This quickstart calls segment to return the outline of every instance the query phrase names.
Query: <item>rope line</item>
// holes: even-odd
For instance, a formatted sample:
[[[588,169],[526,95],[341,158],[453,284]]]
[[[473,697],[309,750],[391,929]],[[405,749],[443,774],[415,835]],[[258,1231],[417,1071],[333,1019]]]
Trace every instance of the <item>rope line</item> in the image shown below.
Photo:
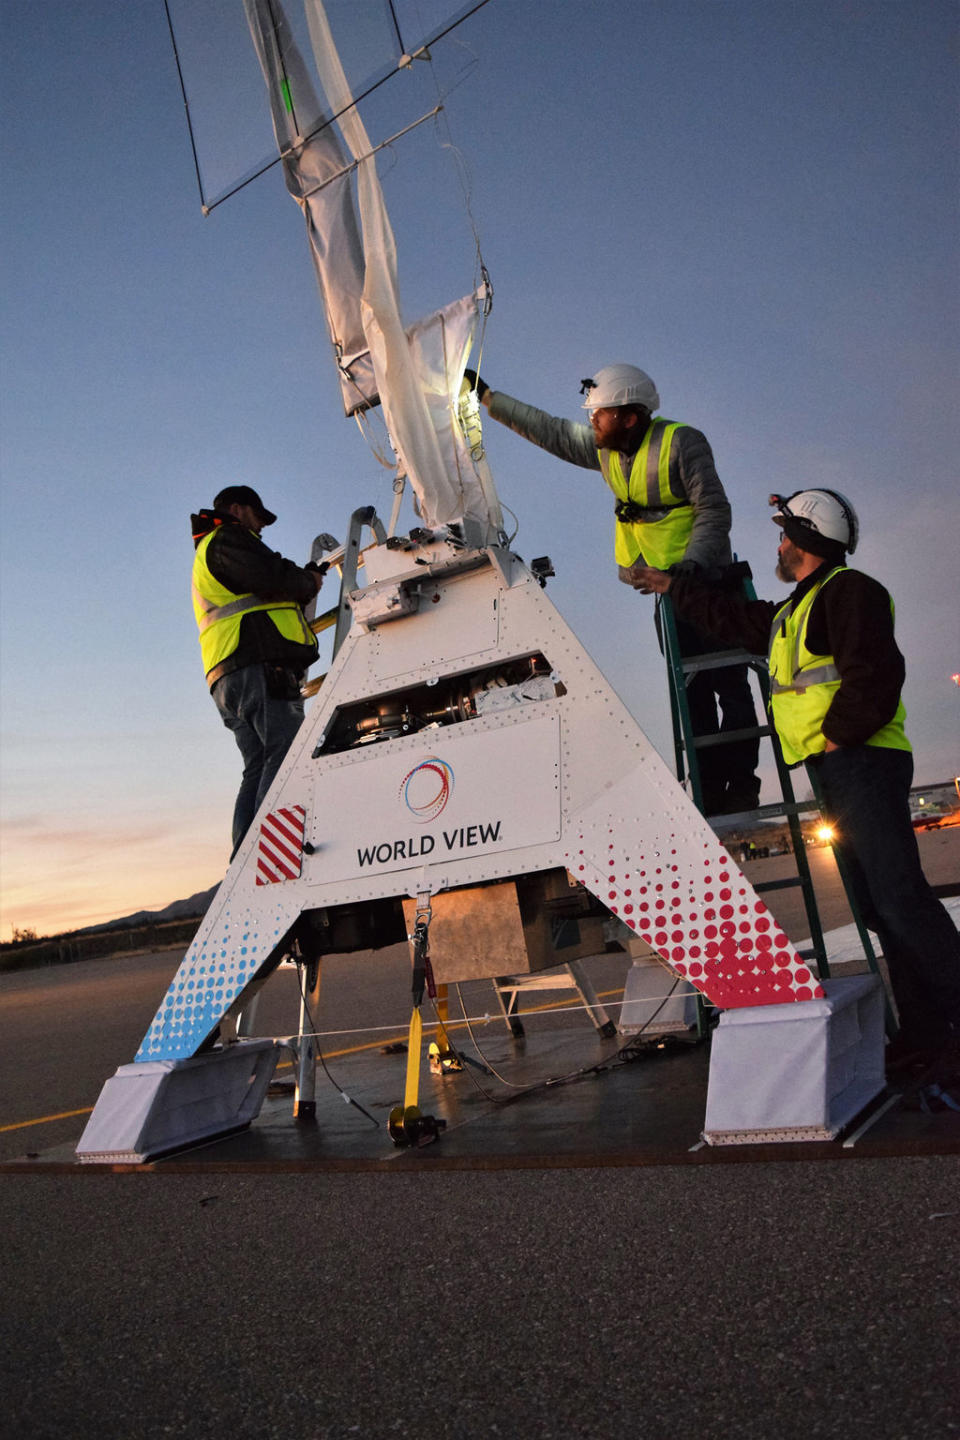
[[[289,157],[295,154],[341,116],[367,98],[398,73],[402,66],[398,63],[351,100],[350,104],[320,122],[305,136],[301,136],[297,145],[288,147],[271,160],[265,162],[212,201],[206,198],[198,158],[191,112],[184,82],[168,0],[163,0],[185,108],[202,211],[207,215]],[[429,59],[429,46],[444,38],[462,23],[486,5],[490,0],[478,0],[475,4],[427,40],[415,53],[416,57]],[[395,26],[400,40],[399,27]]]
[[[599,999],[596,1005],[590,1005],[585,1002],[572,1000],[549,1006],[536,1006],[521,1013],[523,1017],[558,1014],[590,1013],[595,1010],[618,1007],[622,1010],[624,1003],[636,1003],[607,998],[603,1004]],[[406,1021],[397,1021],[392,1024],[376,1026],[360,1026],[320,1031],[316,1029],[304,1033],[305,1038],[326,1039],[354,1035],[396,1034],[406,1030]],[[463,1011],[463,1017],[454,1021],[442,1021],[437,1016],[437,1023],[444,1028],[461,1028],[470,1024],[478,1025],[503,1022],[503,1016],[487,1011],[482,1014],[467,1016],[459,991],[459,984],[457,988]],[[678,992],[677,987],[681,984],[679,976],[673,987],[664,996],[643,996],[643,1004],[660,1003],[652,1019],[657,1015],[670,998],[677,994],[697,994],[696,988],[688,984]],[[273,1039],[278,1037],[265,1035],[245,1038]],[[313,1024],[313,1018],[308,1009],[308,1016]]]
[[[164,0],[164,6],[186,117],[193,161],[202,211],[205,215],[209,213],[205,200],[193,125],[178,48],[168,1]]]

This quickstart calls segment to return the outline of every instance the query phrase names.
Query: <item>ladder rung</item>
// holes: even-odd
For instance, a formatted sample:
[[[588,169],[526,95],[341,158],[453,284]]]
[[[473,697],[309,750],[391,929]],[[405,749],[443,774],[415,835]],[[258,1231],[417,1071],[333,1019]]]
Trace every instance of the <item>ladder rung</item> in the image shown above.
[[[799,801],[785,801],[762,805],[747,813],[754,819],[776,818],[781,816],[798,815],[818,811],[820,806],[813,800]]]
[[[705,817],[714,828],[721,823],[728,828],[732,825],[772,818],[784,818],[810,812],[819,812],[819,807],[815,801],[785,801],[768,804],[751,809],[732,813],[707,814]]]
[[[327,610],[310,622],[310,627],[314,634],[318,634],[335,625],[339,612],[339,605]]]
[[[802,885],[803,881],[800,876],[796,876],[778,880],[767,881],[754,884],[753,888],[757,893],[761,893],[780,889],[793,888]]]
[[[682,657],[679,661],[679,667],[684,674],[694,674],[702,670],[709,670],[735,665],[743,665],[766,666],[766,659],[744,650],[731,650],[733,651],[715,652],[698,656]]]
[[[721,732],[713,735],[698,736],[693,738],[693,748],[698,749],[709,748],[728,744],[747,739],[769,736],[773,733],[771,726],[755,726],[740,729]]]

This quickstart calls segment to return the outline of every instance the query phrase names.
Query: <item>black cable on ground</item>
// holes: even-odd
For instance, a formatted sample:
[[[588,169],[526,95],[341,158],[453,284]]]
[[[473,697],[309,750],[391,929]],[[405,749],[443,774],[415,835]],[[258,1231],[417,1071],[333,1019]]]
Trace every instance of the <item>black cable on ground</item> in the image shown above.
[[[518,1093],[500,1097],[491,1094],[471,1075],[473,1082],[482,1095],[493,1104],[503,1106],[534,1093],[618,1068],[637,1058],[636,1043],[639,1036],[657,1017],[673,994],[681,979],[677,975],[670,990],[634,1037],[610,1057],[559,1076],[551,1077],[522,1086],[506,1080],[489,1061],[477,1042],[465,1006],[459,984],[455,986],[465,1025],[472,1043],[485,1067],[502,1085]],[[461,1058],[447,1037],[451,1053]]]

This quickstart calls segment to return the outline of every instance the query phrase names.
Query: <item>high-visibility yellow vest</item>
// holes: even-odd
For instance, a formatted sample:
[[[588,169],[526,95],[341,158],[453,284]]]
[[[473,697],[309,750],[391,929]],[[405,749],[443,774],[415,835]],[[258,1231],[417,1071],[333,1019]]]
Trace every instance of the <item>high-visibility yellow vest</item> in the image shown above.
[[[670,454],[673,435],[682,423],[658,419],[651,423],[632,462],[629,475],[624,476],[619,452],[608,449],[599,450],[601,470],[607,484],[620,502],[629,502],[646,509],[665,509],[669,512],[657,520],[617,518],[615,536],[615,558],[618,565],[628,567],[642,555],[648,565],[662,570],[683,559],[693,527],[694,510],[685,497],[674,492],[670,483]]]
[[[198,627],[204,671],[206,676],[238,648],[242,617],[255,611],[266,611],[282,637],[295,643],[316,648],[316,640],[299,605],[293,601],[264,601],[252,593],[238,594],[230,590],[214,577],[209,569],[206,558],[208,548],[217,531],[213,529],[196,547],[192,576],[192,598]]]
[[[822,587],[847,568],[839,565],[807,592],[791,614],[789,601],[778,609],[773,619],[768,656],[770,679],[770,708],[786,762],[791,765],[823,752],[827,745],[821,726],[833,697],[840,684],[840,676],[832,656],[816,655],[807,647],[806,636],[810,610]],[[905,708],[901,698],[894,717],[866,741],[868,745],[907,750],[912,749],[904,731]]]

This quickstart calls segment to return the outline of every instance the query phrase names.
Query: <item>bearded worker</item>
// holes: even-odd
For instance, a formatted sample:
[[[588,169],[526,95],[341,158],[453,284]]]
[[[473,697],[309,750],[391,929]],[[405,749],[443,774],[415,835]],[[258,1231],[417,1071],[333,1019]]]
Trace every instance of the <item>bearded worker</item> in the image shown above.
[[[893,603],[887,590],[876,580],[846,564],[858,541],[858,521],[850,501],[834,490],[812,489],[770,498],[780,535],[776,575],[794,588],[786,602],[748,601],[742,594],[653,568],[637,569],[632,581],[642,593],[669,593],[678,614],[722,640],[768,655],[772,718],[788,765],[805,764],[837,838],[833,844],[844,860],[862,918],[880,939],[899,1013],[900,1031],[887,1050],[888,1072],[903,1074],[923,1109],[960,1109],[960,934],[924,876],[908,805],[913,766],[901,695],[906,665],[894,637]]]
[[[691,426],[655,415],[661,401],[655,385],[647,373],[628,363],[605,366],[580,384],[589,423],[561,419],[490,388],[474,371],[465,372],[491,417],[558,458],[601,473],[615,500],[615,558],[621,580],[631,585],[637,568],[655,566],[673,574],[716,575],[733,560],[730,544],[731,511],[706,435]],[[686,695],[694,737],[756,728],[756,714],[746,666],[736,665],[701,670],[688,677]],[[697,750],[704,813],[709,816],[752,811],[759,801],[760,782],[756,775],[759,739],[746,738]],[[681,655],[689,658],[718,648],[687,622],[677,623]]]

